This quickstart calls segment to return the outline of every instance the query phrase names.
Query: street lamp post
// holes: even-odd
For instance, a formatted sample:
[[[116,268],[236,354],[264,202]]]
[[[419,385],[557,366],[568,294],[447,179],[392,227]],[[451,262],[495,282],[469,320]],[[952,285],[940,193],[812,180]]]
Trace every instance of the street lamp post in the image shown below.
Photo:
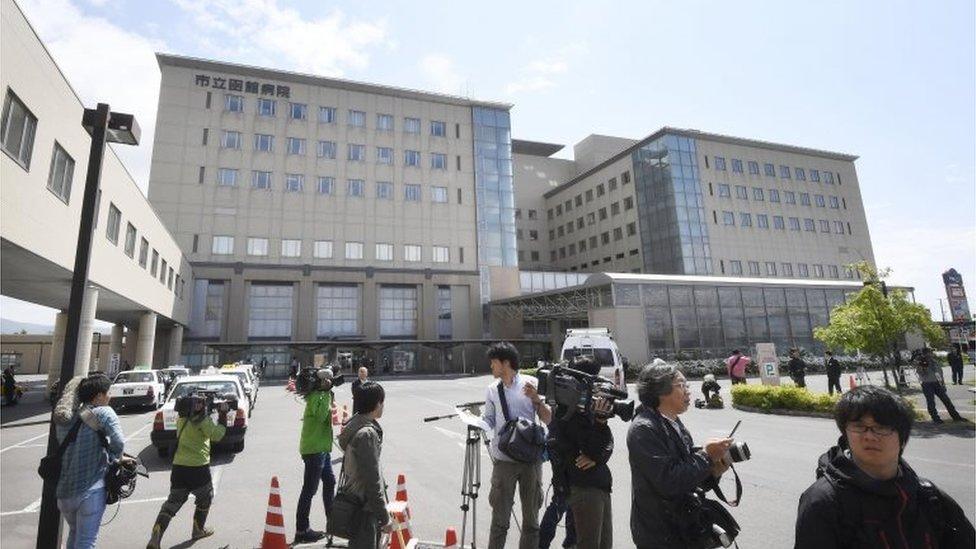
[[[69,303],[67,323],[57,394],[62,394],[65,386],[73,376],[78,344],[83,299],[88,279],[97,198],[106,142],[138,145],[140,130],[132,115],[111,112],[108,104],[99,103],[95,109],[85,109],[82,124],[91,136],[91,140]],[[57,507],[56,489],[58,483],[45,480],[43,486],[36,545],[37,549],[46,549],[60,546],[60,513]],[[47,446],[47,455],[53,454],[58,448],[53,407]]]

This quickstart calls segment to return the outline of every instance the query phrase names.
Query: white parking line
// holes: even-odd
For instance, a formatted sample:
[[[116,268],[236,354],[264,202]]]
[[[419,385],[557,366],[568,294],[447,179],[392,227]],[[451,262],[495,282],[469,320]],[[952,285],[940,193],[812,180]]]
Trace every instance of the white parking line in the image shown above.
[[[26,440],[14,445],[6,447],[7,448],[0,449],[0,453],[2,453],[12,449],[23,447],[28,443],[41,438],[49,435],[46,432]]]

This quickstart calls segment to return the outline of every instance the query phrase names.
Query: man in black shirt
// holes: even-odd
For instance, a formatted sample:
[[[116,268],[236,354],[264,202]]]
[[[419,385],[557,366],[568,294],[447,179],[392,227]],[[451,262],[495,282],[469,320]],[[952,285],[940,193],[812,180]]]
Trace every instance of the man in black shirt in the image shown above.
[[[790,360],[788,365],[790,376],[797,387],[805,388],[805,377],[806,365],[804,361],[800,358],[800,354],[798,348],[792,348],[790,351]]]
[[[358,399],[362,384],[366,382],[368,378],[368,369],[365,367],[359,367],[357,379],[352,382],[351,387],[353,402],[353,409],[356,410],[356,403]]]
[[[825,353],[825,366],[828,379],[828,391],[831,396],[832,395],[835,387],[838,393],[842,393],[840,382],[840,378],[842,370],[840,363],[833,355],[832,351],[828,350]]]

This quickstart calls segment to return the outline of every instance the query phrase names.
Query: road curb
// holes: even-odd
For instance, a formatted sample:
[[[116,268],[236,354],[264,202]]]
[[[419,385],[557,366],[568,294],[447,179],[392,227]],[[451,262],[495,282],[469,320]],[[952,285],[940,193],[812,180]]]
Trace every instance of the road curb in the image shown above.
[[[803,417],[814,417],[818,418],[833,419],[832,413],[808,411],[780,409],[765,409],[732,403],[732,407],[737,410],[754,413],[758,413],[772,415],[779,415]]]

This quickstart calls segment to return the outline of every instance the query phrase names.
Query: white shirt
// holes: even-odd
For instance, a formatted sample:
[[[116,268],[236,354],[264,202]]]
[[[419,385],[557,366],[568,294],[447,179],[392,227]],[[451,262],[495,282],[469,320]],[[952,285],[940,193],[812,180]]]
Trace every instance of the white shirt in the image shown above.
[[[498,434],[506,422],[501,406],[498,388],[499,383],[502,383],[508,407],[509,419],[525,418],[534,422],[536,418],[536,409],[530,398],[524,395],[523,390],[527,383],[537,387],[538,382],[536,378],[515,373],[511,386],[505,387],[501,380],[494,380],[487,388],[485,401],[486,403],[481,418],[491,427],[489,453],[495,460],[508,461],[514,461],[498,449]]]

